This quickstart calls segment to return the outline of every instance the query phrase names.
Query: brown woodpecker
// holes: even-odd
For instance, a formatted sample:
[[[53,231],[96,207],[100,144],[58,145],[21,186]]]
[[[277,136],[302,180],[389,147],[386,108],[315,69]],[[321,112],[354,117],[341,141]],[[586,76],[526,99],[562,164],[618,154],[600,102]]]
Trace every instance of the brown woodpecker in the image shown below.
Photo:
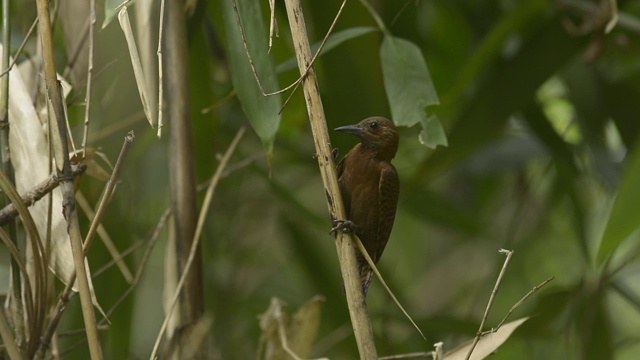
[[[339,127],[334,130],[352,134],[360,138],[360,143],[354,146],[337,165],[337,171],[340,189],[350,229],[358,236],[374,263],[378,262],[387,243],[394,223],[399,193],[399,179],[396,169],[391,163],[398,149],[399,135],[393,122],[383,117],[370,117],[354,125]],[[357,252],[357,261],[364,294],[366,296],[373,272],[362,254]]]

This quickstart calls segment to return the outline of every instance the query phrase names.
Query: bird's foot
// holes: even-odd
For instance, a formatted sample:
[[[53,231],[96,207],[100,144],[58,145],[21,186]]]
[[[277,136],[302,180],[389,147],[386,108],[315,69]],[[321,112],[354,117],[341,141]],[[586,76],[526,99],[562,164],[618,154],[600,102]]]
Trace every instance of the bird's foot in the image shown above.
[[[333,220],[332,223],[333,227],[330,232],[331,235],[336,236],[337,232],[340,231],[351,233],[355,233],[356,225],[356,224],[349,220]]]
[[[335,162],[338,158],[339,154],[339,149],[337,148],[333,148],[331,152],[332,156]],[[319,156],[318,155],[317,153],[314,153],[312,157],[315,160],[317,160]]]
[[[332,154],[334,161],[338,159],[339,153],[339,149],[337,148],[333,148],[332,150]]]

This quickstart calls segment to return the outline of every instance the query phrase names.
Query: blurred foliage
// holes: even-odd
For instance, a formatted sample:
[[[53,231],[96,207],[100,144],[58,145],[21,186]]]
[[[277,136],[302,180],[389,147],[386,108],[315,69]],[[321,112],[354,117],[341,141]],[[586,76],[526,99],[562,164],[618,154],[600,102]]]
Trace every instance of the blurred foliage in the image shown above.
[[[427,343],[419,337],[374,279],[367,298],[380,355],[430,350],[435,342],[444,340],[445,350],[473,337],[504,257],[497,250],[504,247],[515,252],[487,324],[493,327],[523,295],[550,276],[556,278],[517,309],[513,318],[531,316],[495,354],[493,359],[636,359],[640,349],[640,191],[639,101],[640,93],[640,1],[618,0],[619,21],[610,33],[605,33],[609,1],[567,0],[370,0],[391,34],[417,45],[425,59],[441,104],[428,110],[440,119],[448,139],[448,147],[427,148],[419,143],[419,127],[401,128],[401,146],[394,162],[401,177],[401,195],[395,227],[379,269],[427,337]],[[325,296],[318,340],[311,354],[338,359],[357,358],[357,351],[350,327],[326,206],[301,91],[296,92],[283,112],[269,167],[261,139],[253,133],[242,140],[230,166],[254,160],[221,180],[203,237],[204,272],[207,313],[212,319],[212,359],[254,359],[261,334],[257,318],[277,296],[295,309],[317,294]],[[114,22],[97,32],[89,143],[114,162],[127,130],[135,129],[137,138],[103,223],[121,251],[149,235],[169,203],[166,139],[159,140],[144,120],[121,30]],[[228,27],[219,1],[200,2],[189,21],[190,81],[197,181],[207,181],[217,165],[216,154],[224,152],[238,128],[250,124],[231,84],[230,62],[237,60],[227,52]],[[368,30],[348,33],[346,40],[318,59],[316,68],[330,129],[374,115],[391,117],[379,55],[384,33]],[[164,240],[159,242],[133,296],[110,318],[111,326],[102,336],[106,359],[148,357],[163,317],[162,302]],[[275,1],[280,34],[271,51],[281,88],[295,80],[299,72],[292,66],[276,67],[293,57],[284,2]],[[311,43],[319,43],[333,20],[341,0],[303,1]],[[106,310],[128,287],[115,268],[94,279],[98,298]],[[348,2],[334,32],[378,27],[370,13],[357,1]],[[32,2],[12,1],[12,50],[17,49],[36,14]],[[69,107],[75,140],[81,139],[85,84],[75,84]],[[63,319],[64,330],[82,327],[78,300],[74,298]],[[95,204],[105,183],[86,177],[79,189]],[[93,270],[110,261],[104,247],[97,242],[88,257]],[[73,64],[65,52],[58,22],[59,73]],[[355,143],[351,137],[335,136],[333,144],[343,154]],[[30,40],[21,61],[37,54],[35,37]],[[64,358],[86,359],[87,348],[81,347]],[[81,337],[61,338],[61,351],[76,343]],[[133,269],[140,262],[140,250],[125,260]],[[260,1],[265,28],[269,19],[267,1]],[[6,274],[7,256],[2,255],[0,274]],[[265,43],[255,51],[267,51]]]

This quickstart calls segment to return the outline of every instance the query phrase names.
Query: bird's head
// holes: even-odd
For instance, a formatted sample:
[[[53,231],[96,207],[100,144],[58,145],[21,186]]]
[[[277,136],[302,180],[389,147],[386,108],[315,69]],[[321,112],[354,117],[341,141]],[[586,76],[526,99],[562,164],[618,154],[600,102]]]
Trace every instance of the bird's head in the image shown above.
[[[360,139],[363,147],[376,151],[378,155],[386,160],[391,160],[395,155],[398,148],[399,138],[398,132],[392,121],[382,117],[371,117],[361,121],[358,124],[339,127],[334,130],[355,135]]]

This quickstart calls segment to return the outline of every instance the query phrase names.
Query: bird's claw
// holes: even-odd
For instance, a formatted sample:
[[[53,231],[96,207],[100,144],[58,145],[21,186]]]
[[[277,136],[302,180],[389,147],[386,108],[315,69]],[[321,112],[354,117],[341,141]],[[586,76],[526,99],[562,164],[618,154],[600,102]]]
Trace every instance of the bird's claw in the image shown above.
[[[348,233],[352,233],[355,232],[356,224],[349,220],[333,220],[332,223],[333,227],[330,232],[331,235],[336,236],[337,232],[340,231]]]
[[[332,154],[334,161],[338,159],[339,153],[339,149],[337,148],[333,148],[331,154],[332,152]]]

